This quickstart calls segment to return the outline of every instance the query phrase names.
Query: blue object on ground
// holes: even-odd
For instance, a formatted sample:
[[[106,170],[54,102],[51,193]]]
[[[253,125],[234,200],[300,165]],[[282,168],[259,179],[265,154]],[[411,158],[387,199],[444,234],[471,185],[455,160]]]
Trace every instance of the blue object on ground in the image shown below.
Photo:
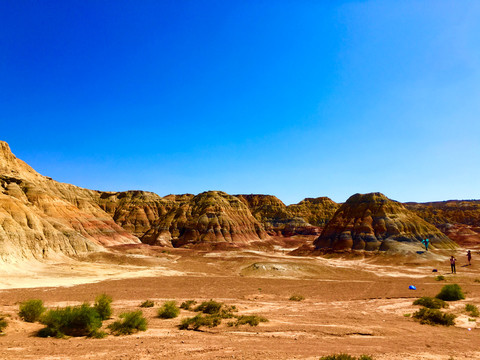
[[[437,269],[433,269],[432,272],[437,272]]]
[[[414,285],[410,285],[409,288],[411,290],[416,290],[416,287]]]

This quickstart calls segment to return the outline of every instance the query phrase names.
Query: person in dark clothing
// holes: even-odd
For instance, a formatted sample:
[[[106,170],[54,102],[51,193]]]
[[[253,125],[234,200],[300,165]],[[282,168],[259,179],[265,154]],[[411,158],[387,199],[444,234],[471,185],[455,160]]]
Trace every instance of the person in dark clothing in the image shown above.
[[[456,260],[453,255],[452,255],[450,259],[451,268],[451,272],[452,274],[455,273],[456,275],[456,265],[455,267]]]
[[[471,252],[469,249],[467,252],[468,265],[471,265],[471,256],[472,258],[471,253]]]

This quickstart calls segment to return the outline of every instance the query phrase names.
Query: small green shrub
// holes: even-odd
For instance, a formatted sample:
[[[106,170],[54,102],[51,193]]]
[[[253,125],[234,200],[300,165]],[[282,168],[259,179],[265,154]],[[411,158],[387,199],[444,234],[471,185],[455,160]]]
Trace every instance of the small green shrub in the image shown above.
[[[8,322],[5,316],[1,315],[0,316],[0,333],[3,333],[4,329],[8,326]]]
[[[480,315],[479,311],[477,307],[478,306],[476,306],[472,304],[466,304],[465,306],[465,310],[468,312],[470,312],[470,315],[474,317],[479,317]]]
[[[451,284],[447,285],[444,285],[439,294],[436,295],[436,298],[446,301],[454,301],[458,300],[465,299],[465,297],[462,291],[462,290],[458,284]]]
[[[302,301],[306,298],[305,297],[301,295],[295,294],[296,295],[292,295],[289,299],[291,301]]]
[[[206,301],[201,303],[200,305],[195,308],[195,311],[200,311],[206,314],[218,314],[223,305],[222,303],[212,300],[208,301]]]
[[[449,306],[446,302],[442,300],[437,298],[427,297],[423,297],[418,299],[413,302],[413,305],[418,305],[426,307],[426,308],[435,309],[447,308]]]
[[[473,281],[479,283],[480,283],[480,279],[478,278],[477,278]]]
[[[111,304],[113,300],[112,299],[109,295],[105,294],[102,294],[97,296],[95,300],[94,307],[97,312],[102,320],[106,320],[110,318],[112,314],[112,311]]]
[[[195,300],[188,300],[181,303],[180,308],[186,310],[191,311],[193,310],[193,306],[197,303]]]
[[[237,322],[233,325],[238,326],[247,324],[251,326],[256,326],[260,324],[262,322],[268,322],[268,319],[265,318],[257,315],[242,315],[237,317]]]
[[[469,318],[468,321],[472,322],[476,322],[476,319],[474,318]]]
[[[410,313],[406,313],[402,316],[407,317],[411,317],[411,314]]]
[[[174,318],[178,316],[180,312],[180,310],[177,306],[175,301],[166,301],[158,310],[158,317],[165,319],[167,319]]]
[[[358,358],[347,354],[337,354],[335,355],[330,355],[321,357],[320,360],[373,360],[373,358],[371,356],[367,355],[360,355]]]
[[[441,311],[437,309],[422,308],[413,314],[414,318],[420,321],[421,324],[438,325],[450,326],[454,324],[455,315],[441,312]]]
[[[232,306],[223,305],[223,307],[218,314],[222,319],[232,318],[235,317],[234,312],[236,312],[238,311],[236,307],[237,306],[232,305]]]
[[[443,275],[440,275],[436,276],[435,280],[437,281],[441,281],[445,280],[445,277]]]
[[[140,307],[145,308],[149,308],[154,306],[154,302],[150,300],[147,300],[143,302],[140,306]]]
[[[123,335],[127,335],[135,333],[139,331],[146,331],[148,323],[146,319],[143,315],[142,311],[138,310],[139,311],[127,312],[123,313],[118,316],[123,320],[118,320],[108,326],[108,327],[115,336]]]
[[[80,306],[68,307],[62,309],[50,310],[41,318],[41,323],[47,326],[40,330],[38,334],[41,337],[51,337],[62,338],[66,336],[81,336],[98,337],[99,330],[102,325],[102,321],[96,309],[92,307],[87,303],[85,303]]]
[[[34,322],[40,320],[41,315],[45,312],[45,308],[42,300],[36,299],[30,299],[20,304],[19,309],[19,315],[24,321],[29,322]]]
[[[221,318],[217,315],[206,315],[198,314],[195,316],[190,318],[186,318],[182,320],[179,326],[179,329],[184,330],[197,330],[203,326],[210,328],[218,326],[221,322]]]

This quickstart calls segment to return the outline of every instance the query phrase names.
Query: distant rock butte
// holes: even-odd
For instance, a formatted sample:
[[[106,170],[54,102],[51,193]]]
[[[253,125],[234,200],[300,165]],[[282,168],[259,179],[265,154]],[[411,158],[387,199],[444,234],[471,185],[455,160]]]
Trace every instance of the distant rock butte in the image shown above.
[[[338,205],[330,199],[326,197],[305,199],[299,203],[287,206],[280,200],[274,196],[270,195],[252,194],[247,195],[246,194],[234,195],[247,205],[255,218],[262,223],[270,234],[290,236],[298,234],[307,235],[318,235],[323,227],[333,215],[338,207]]]
[[[403,204],[389,199],[381,193],[370,193],[368,194],[356,194],[350,197],[337,211],[324,229],[322,233],[314,242],[315,248],[320,249],[347,250],[395,250],[401,247],[401,243],[419,246],[419,250],[424,248],[421,244],[422,239],[428,238],[432,248],[453,248],[457,245],[435,227],[405,208]]]
[[[85,252],[102,250],[105,246],[129,243],[139,243],[138,239],[116,224],[111,217],[102,210],[96,203],[97,192],[54,181],[37,173],[28,165],[14,156],[7,143],[0,141],[0,261],[12,263],[32,259],[40,259],[65,255],[70,256]]]
[[[304,218],[307,222],[315,226],[325,227],[340,206],[340,205],[335,202],[327,197],[319,197],[317,198],[306,198],[297,204],[293,204],[288,206],[288,210],[295,216]]]

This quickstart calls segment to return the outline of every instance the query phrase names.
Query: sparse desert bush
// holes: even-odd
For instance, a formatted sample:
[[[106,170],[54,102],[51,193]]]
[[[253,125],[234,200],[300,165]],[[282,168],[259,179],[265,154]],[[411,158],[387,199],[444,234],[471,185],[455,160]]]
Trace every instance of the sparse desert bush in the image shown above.
[[[70,307],[70,306],[62,309],[50,310],[41,318],[41,323],[47,326],[38,332],[39,337],[50,337],[62,338],[66,336],[78,336],[101,337],[104,335],[99,330],[102,325],[102,321],[96,309],[92,307],[87,303],[85,303],[80,306]]]
[[[3,330],[8,326],[8,322],[5,316],[4,315],[0,315],[0,333],[3,333]]]
[[[441,281],[445,280],[445,277],[443,275],[440,275],[436,276],[435,280],[437,281]]]
[[[195,308],[195,311],[200,311],[206,314],[218,314],[223,305],[222,303],[212,300],[207,301],[203,302]]]
[[[147,300],[143,302],[140,306],[140,307],[145,308],[153,307],[154,306],[154,302],[150,300]]]
[[[302,301],[306,298],[302,295],[295,294],[293,295],[288,299],[291,301]]]
[[[479,283],[480,283],[480,279],[478,278],[477,278],[473,281]]]
[[[330,355],[321,357],[320,360],[373,360],[373,358],[371,356],[367,355],[360,355],[358,358],[347,354],[336,354],[334,355]]]
[[[435,309],[447,308],[449,306],[446,302],[442,300],[437,298],[427,297],[423,297],[418,299],[413,302],[413,305],[418,305],[426,307],[426,308]]]
[[[127,312],[123,313],[118,316],[123,320],[118,320],[108,326],[112,333],[117,336],[122,335],[127,335],[135,333],[139,331],[146,331],[148,323],[146,319],[143,315],[142,311],[138,310],[139,311]]]
[[[203,326],[211,328],[219,325],[222,319],[217,315],[206,315],[198,314],[195,316],[190,318],[186,318],[182,320],[179,326],[179,329],[184,330],[197,330]]]
[[[468,312],[470,312],[470,315],[474,317],[479,317],[480,315],[479,311],[477,307],[478,306],[476,306],[472,304],[466,304],[465,306],[465,310]]]
[[[247,324],[251,326],[255,326],[259,325],[260,322],[268,322],[268,319],[265,318],[257,315],[242,315],[237,317],[237,321],[232,325],[237,326],[238,326]]]
[[[34,322],[40,320],[41,315],[45,312],[45,308],[42,300],[36,299],[30,299],[20,304],[19,309],[19,315],[24,321],[29,322]]]
[[[224,319],[236,317],[233,313],[238,311],[236,307],[237,306],[232,305],[232,306],[223,305],[223,306],[219,313],[217,314],[223,319]]]
[[[436,298],[446,301],[454,301],[458,300],[465,299],[465,297],[462,291],[462,290],[458,284],[451,284],[447,285],[444,285],[439,294],[436,295]]]
[[[411,314],[410,313],[406,313],[402,316],[407,317],[411,317]]]
[[[174,318],[178,316],[180,312],[180,310],[177,306],[175,301],[166,301],[158,310],[158,317],[165,319],[167,319]]]
[[[112,299],[109,295],[105,294],[102,294],[97,296],[95,300],[94,307],[101,319],[102,320],[106,320],[110,318],[112,314],[112,311],[111,304],[113,300]]]
[[[195,300],[188,300],[181,303],[180,308],[186,310],[191,311],[193,310],[193,306],[197,303]]]
[[[438,325],[450,326],[454,324],[455,315],[441,312],[441,311],[437,309],[422,308],[413,314],[414,318],[420,321],[421,324]]]

